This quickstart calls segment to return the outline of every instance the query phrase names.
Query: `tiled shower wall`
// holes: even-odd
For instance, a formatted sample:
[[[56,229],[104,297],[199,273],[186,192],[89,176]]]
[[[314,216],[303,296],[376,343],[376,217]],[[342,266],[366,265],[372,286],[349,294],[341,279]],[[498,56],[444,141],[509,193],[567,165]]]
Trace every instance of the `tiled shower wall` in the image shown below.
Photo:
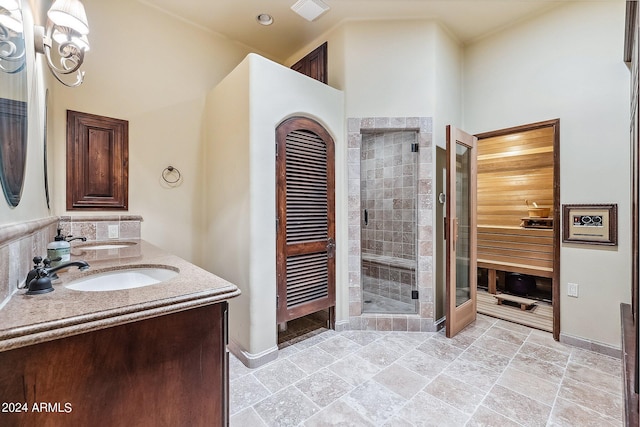
[[[416,258],[416,229],[415,225],[416,205],[416,170],[418,153],[410,151],[412,144],[417,142],[417,131],[405,131],[403,132],[387,132],[362,135],[361,158],[361,208],[368,212],[368,221],[362,225],[362,252],[412,260]]]
[[[415,284],[416,248],[416,203],[417,165],[418,151],[412,151],[412,145],[417,143],[417,131],[391,131],[378,133],[366,133],[362,135],[361,158],[361,206],[364,217],[361,230],[363,291],[368,292],[408,304],[412,304],[411,293]]]
[[[413,303],[411,292],[415,285],[415,264],[409,268],[403,268],[393,264],[387,263],[383,258],[382,262],[370,261],[366,259],[362,259],[362,287],[363,291],[367,292],[407,304]]]
[[[434,320],[433,245],[433,178],[434,160],[432,137],[432,119],[413,117],[379,117],[375,118],[348,118],[348,148],[349,256],[348,266],[349,274],[349,328],[356,330],[435,331],[436,327]],[[362,222],[361,195],[361,152],[363,135],[399,131],[416,131],[419,148],[417,166],[417,276],[419,296],[418,303],[418,313],[414,315],[400,314],[368,314],[362,312],[362,295],[361,226]]]

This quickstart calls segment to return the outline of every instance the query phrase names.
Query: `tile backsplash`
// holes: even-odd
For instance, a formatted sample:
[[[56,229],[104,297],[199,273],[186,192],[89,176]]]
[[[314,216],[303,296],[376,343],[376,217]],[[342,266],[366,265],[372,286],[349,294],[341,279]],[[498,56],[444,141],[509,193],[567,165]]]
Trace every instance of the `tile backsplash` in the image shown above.
[[[61,228],[64,235],[71,235],[75,237],[85,237],[89,240],[132,239],[139,239],[141,235],[141,227],[142,217],[133,215],[111,215],[109,216],[75,216],[51,217],[22,223],[0,226],[0,308],[16,290],[18,285],[22,284],[32,266],[32,259],[36,256],[46,257],[46,245],[52,241],[57,233],[57,228]],[[117,233],[117,237],[112,237]]]
[[[0,307],[15,292],[17,288],[25,279],[32,266],[32,259],[36,256],[46,256],[46,247],[56,234],[56,227],[58,223],[58,217],[49,217],[49,218],[4,226],[0,226]]]
[[[90,241],[94,240],[127,239],[139,239],[141,236],[141,223],[143,220],[141,216],[129,215],[114,215],[110,216],[64,216],[60,217],[60,227],[64,235],[76,237],[85,237]]]

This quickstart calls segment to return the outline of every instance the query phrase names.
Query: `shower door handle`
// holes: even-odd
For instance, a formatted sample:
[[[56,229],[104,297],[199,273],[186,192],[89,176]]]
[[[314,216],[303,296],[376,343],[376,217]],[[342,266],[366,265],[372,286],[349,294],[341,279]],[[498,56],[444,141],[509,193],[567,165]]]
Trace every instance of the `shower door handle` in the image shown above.
[[[453,232],[452,241],[453,249],[454,251],[458,250],[456,249],[459,231],[459,222],[457,218],[456,218],[454,223],[453,224],[454,230],[453,228]]]
[[[448,222],[447,217],[444,217],[443,220],[443,228],[444,240],[447,240],[449,232],[448,231]]]
[[[365,226],[368,225],[368,210],[366,209],[364,209],[364,224]]]

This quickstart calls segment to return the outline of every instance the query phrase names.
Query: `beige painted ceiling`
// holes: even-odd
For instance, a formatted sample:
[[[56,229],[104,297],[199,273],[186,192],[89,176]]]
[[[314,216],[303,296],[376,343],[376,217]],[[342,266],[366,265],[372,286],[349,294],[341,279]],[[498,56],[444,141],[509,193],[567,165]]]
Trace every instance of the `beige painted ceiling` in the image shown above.
[[[463,43],[468,43],[491,32],[552,8],[564,2],[577,0],[372,0],[323,0],[332,8],[314,22],[308,22],[289,9],[297,0],[138,0],[143,4],[156,8],[248,46],[276,60],[284,60],[298,51],[333,27],[346,20],[381,19],[419,19],[426,18],[438,20],[445,26]],[[266,12],[274,17],[274,23],[267,27],[259,25],[256,21],[256,15]],[[601,0],[606,1],[624,1],[620,0]]]

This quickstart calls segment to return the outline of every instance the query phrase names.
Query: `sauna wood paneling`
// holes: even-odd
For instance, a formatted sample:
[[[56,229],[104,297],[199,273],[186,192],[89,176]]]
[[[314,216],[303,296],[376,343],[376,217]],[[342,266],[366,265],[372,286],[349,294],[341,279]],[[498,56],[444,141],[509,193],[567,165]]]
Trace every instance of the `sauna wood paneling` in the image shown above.
[[[553,185],[554,181],[554,127],[547,127],[538,129],[483,139],[478,142],[478,224],[497,226],[520,226],[521,218],[529,216],[525,200],[535,201],[540,207],[552,207],[554,203]]]
[[[507,271],[513,271],[506,265],[511,264],[519,264],[533,270],[544,268],[545,274],[553,269],[553,230],[541,229],[527,229],[516,227],[478,226],[478,244],[477,253],[479,262],[496,264],[492,268]]]
[[[478,226],[520,230],[520,235],[515,237],[514,246],[503,236],[504,243],[497,244],[498,248],[502,246],[524,249],[517,253],[507,254],[506,258],[501,254],[493,254],[484,249],[478,249],[479,258],[477,266],[489,269],[489,275],[495,293],[496,270],[552,278],[553,338],[558,341],[560,336],[560,226],[560,190],[559,173],[560,167],[559,120],[555,119],[479,134],[479,167]],[[537,202],[539,206],[551,208],[550,217],[554,219],[555,227],[546,230],[526,229],[520,227],[521,219],[528,216],[526,199]],[[518,244],[537,244],[536,249],[546,248],[548,252],[540,260],[527,259],[528,249]],[[546,244],[539,240],[535,243],[529,238],[539,236],[540,231],[548,233],[553,238]],[[492,242],[485,241],[486,246],[494,246],[496,236],[487,236]]]

